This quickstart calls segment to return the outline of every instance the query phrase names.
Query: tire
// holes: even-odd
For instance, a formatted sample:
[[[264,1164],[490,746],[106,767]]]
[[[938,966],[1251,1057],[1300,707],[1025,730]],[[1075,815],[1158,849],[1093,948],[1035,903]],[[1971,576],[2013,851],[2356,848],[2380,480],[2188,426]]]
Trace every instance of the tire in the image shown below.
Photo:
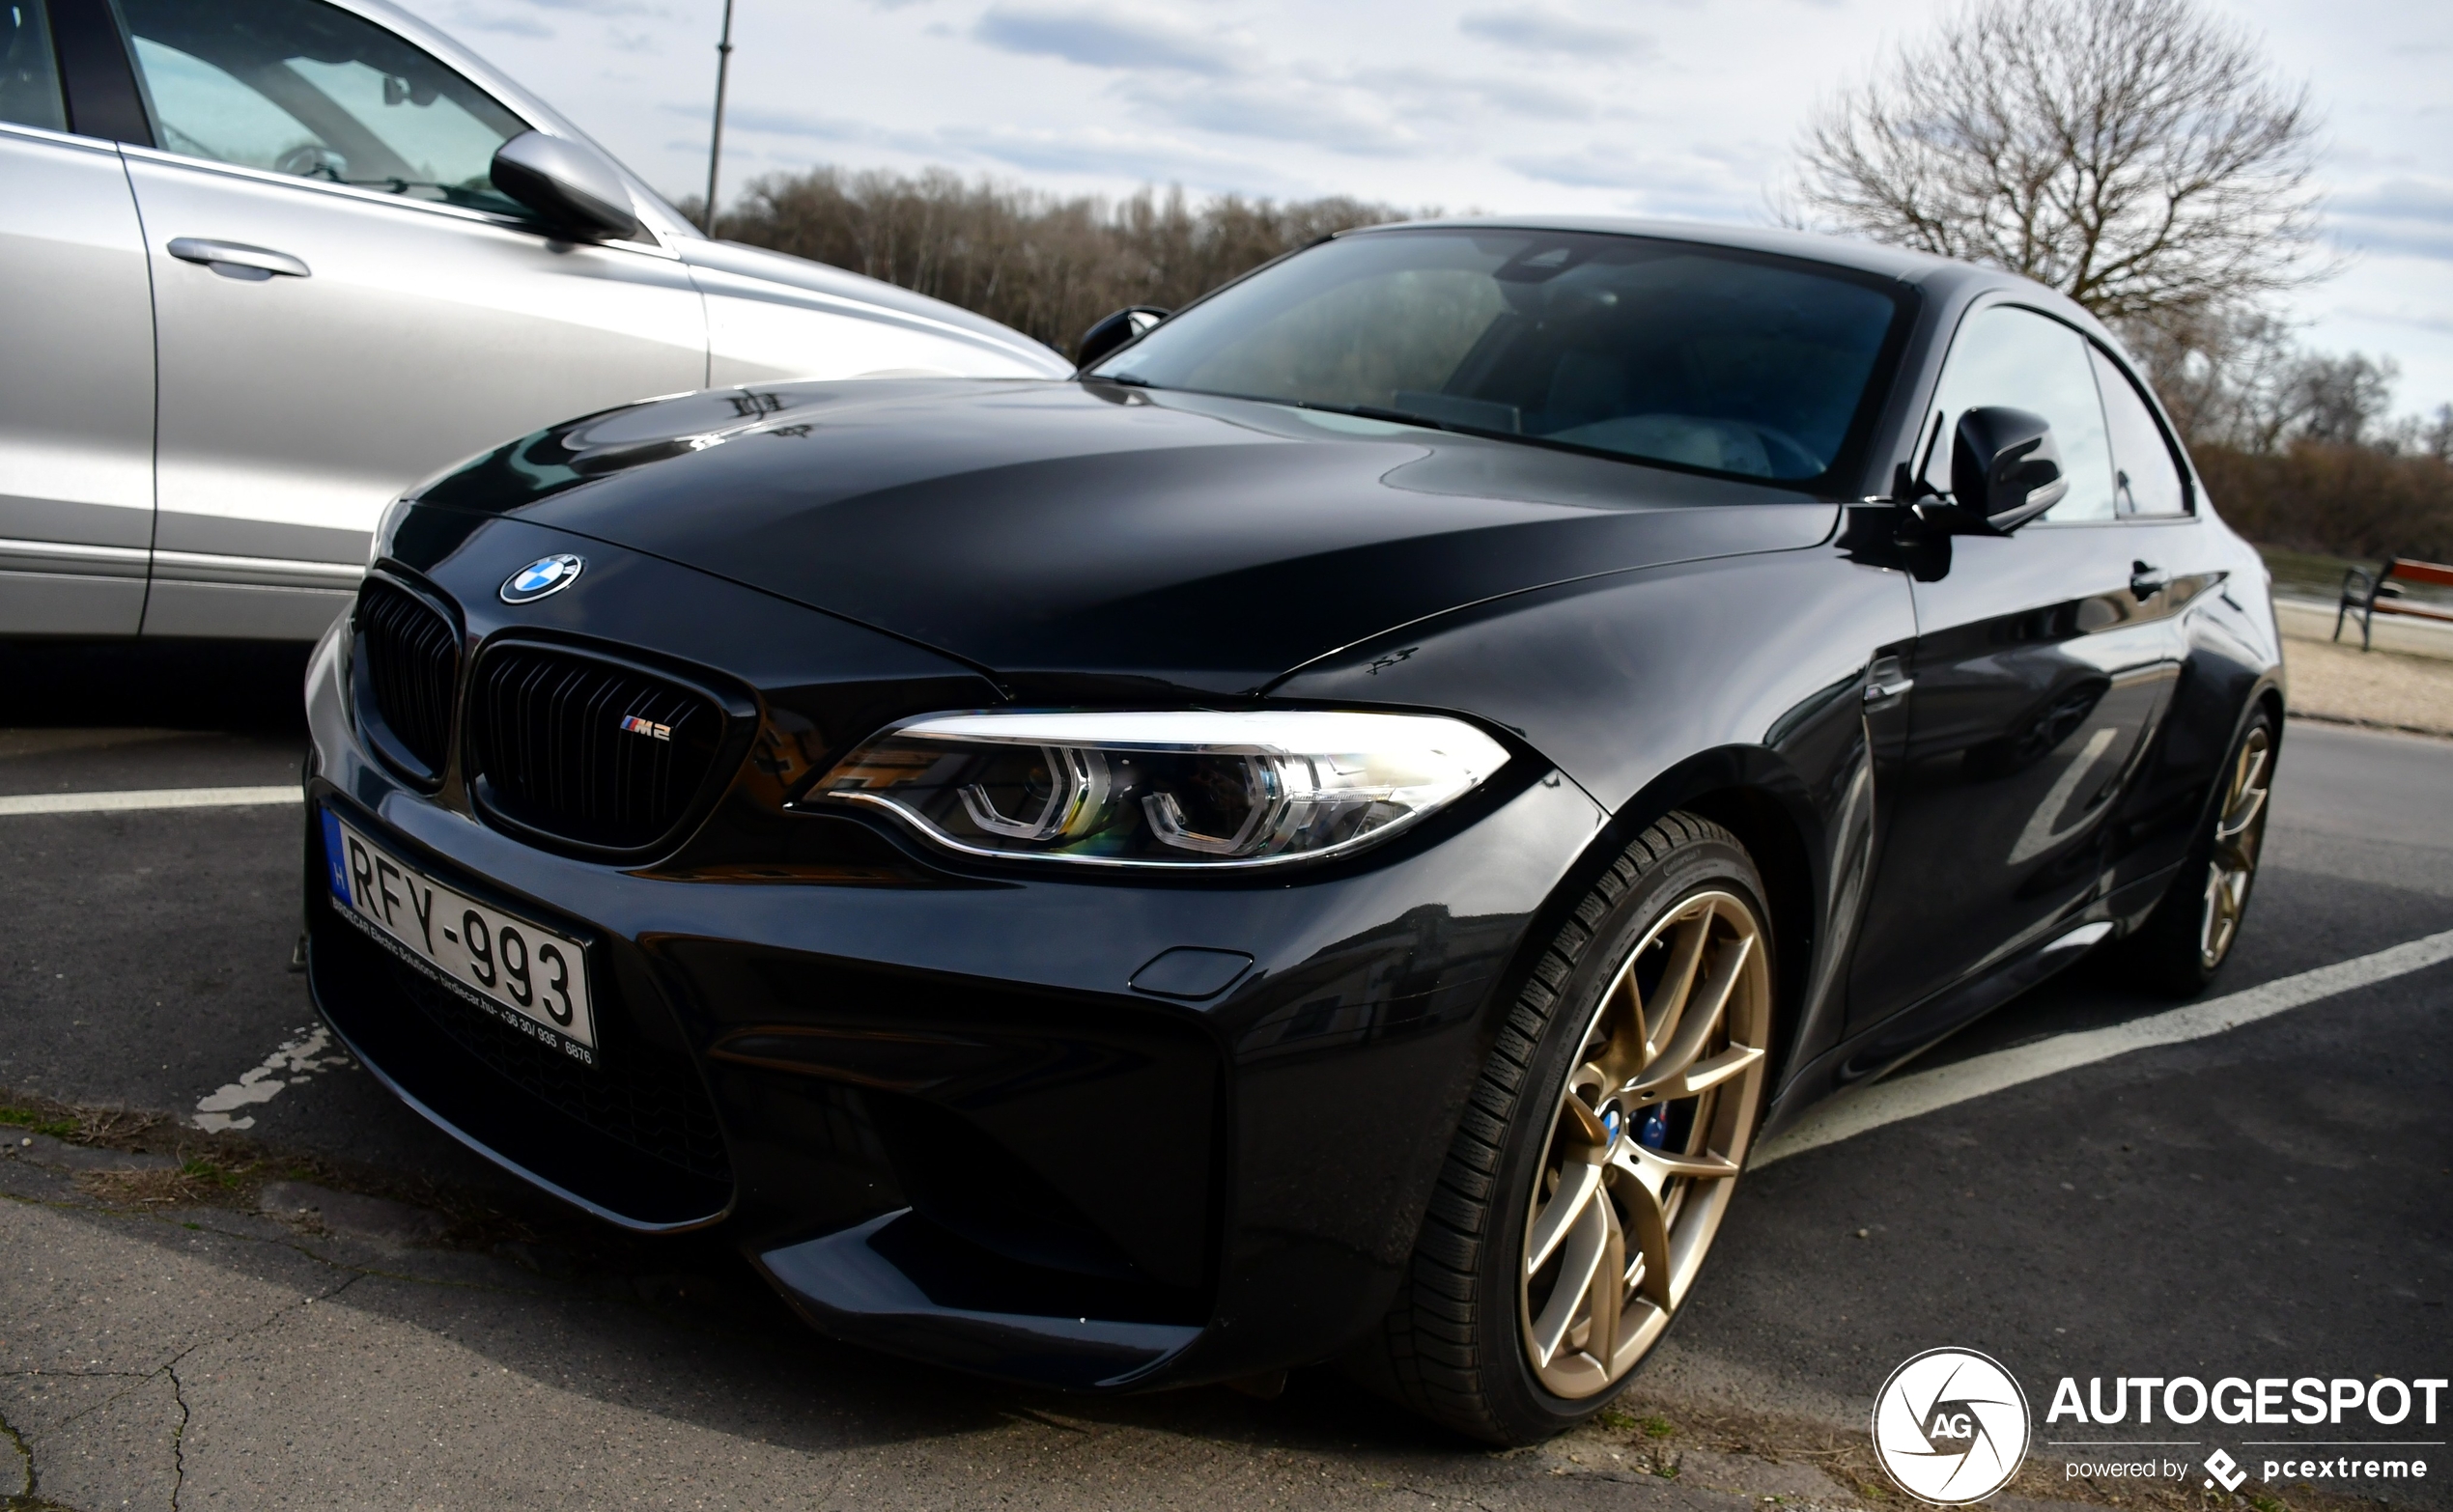
[[[2252,891],[2261,854],[2276,744],[2274,720],[2263,707],[2254,714],[2234,743],[2204,820],[2173,882],[2151,915],[2123,944],[2125,962],[2132,978],[2175,997],[2192,997],[2205,991],[2237,941]]]
[[[1674,812],[1637,837],[1590,889],[1537,959],[1475,1085],[1447,1156],[1395,1306],[1349,1363],[1367,1383],[1436,1421],[1479,1440],[1511,1445],[1535,1442],[1598,1414],[1673,1321],[1715,1235],[1765,1105],[1775,978],[1764,891],[1753,861],[1731,832],[1701,817]]]

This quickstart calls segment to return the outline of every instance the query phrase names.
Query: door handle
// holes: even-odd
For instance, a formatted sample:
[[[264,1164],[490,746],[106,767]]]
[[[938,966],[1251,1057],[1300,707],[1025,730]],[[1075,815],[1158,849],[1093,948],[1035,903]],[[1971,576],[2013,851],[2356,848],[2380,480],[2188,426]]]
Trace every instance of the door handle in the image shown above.
[[[1906,675],[1899,658],[1884,656],[1875,658],[1868,668],[1868,681],[1863,695],[1864,704],[1870,708],[1885,705],[1907,692],[1914,685],[1914,679]]]
[[[2170,575],[2159,568],[2146,562],[2133,560],[2129,588],[2134,598],[2140,602],[2146,602],[2170,585]]]
[[[207,266],[218,274],[249,281],[263,281],[276,275],[303,278],[311,276],[308,265],[295,256],[268,248],[211,238],[182,237],[171,239],[166,249],[175,258]]]

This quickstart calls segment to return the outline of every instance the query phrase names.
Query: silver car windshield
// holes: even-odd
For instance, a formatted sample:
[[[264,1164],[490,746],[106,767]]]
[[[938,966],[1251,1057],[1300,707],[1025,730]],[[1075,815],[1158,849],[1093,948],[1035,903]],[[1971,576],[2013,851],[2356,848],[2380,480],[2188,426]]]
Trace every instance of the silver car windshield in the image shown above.
[[[1528,231],[1429,230],[1353,234],[1276,264],[1169,320],[1088,374],[1115,381],[1252,398],[1553,443],[1707,472],[1803,483],[1834,471],[1867,425],[1904,299],[1892,285],[1841,268],[1689,243],[1607,235]]]

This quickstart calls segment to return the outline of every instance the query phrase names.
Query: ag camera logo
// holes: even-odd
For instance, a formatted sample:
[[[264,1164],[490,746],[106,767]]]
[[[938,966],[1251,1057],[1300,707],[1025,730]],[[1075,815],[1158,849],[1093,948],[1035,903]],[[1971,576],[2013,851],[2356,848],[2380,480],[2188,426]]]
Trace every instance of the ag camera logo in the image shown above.
[[[1987,1355],[1943,1347],[1915,1356],[1893,1371],[1877,1394],[1871,1426],[1876,1456],[1891,1478],[1911,1497],[1933,1505],[1956,1506],[1982,1500],[2003,1488],[2016,1472],[2029,1446],[2030,1417],[2025,1394],[2006,1369]]]

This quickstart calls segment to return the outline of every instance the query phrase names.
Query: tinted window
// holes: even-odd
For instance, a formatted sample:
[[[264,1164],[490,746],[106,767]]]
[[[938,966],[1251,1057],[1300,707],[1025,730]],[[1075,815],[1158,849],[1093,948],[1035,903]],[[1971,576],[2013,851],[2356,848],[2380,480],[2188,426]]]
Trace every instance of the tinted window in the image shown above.
[[[1924,478],[1934,489],[1948,490],[1952,439],[1959,415],[1973,407],[2010,406],[2041,414],[2049,422],[2071,485],[2069,493],[2043,518],[2056,521],[2108,519],[2115,516],[2111,457],[2088,343],[2074,329],[2031,311],[2000,305],[1980,311],[1963,323],[1951,352],[1933,406],[1943,415],[1943,431]]]
[[[47,32],[42,0],[0,0],[0,121],[65,131],[66,122],[52,46]]]
[[[2167,516],[2187,513],[2187,493],[2168,441],[2151,408],[2125,373],[2101,350],[2090,348],[2105,409],[2115,473],[2116,505],[2124,516]]]
[[[1756,479],[1802,481],[1827,474],[1857,437],[1899,305],[1884,288],[1832,269],[1678,243],[1608,236],[1508,231],[1426,231],[1356,235],[1305,251],[1195,306],[1095,371],[1150,384],[1414,419],[1467,430],[1531,437]]]
[[[122,0],[161,147],[169,151],[262,169],[510,213],[522,211],[490,182],[492,154],[505,140],[527,129],[524,123],[460,76],[392,34],[343,11],[305,0]]]

